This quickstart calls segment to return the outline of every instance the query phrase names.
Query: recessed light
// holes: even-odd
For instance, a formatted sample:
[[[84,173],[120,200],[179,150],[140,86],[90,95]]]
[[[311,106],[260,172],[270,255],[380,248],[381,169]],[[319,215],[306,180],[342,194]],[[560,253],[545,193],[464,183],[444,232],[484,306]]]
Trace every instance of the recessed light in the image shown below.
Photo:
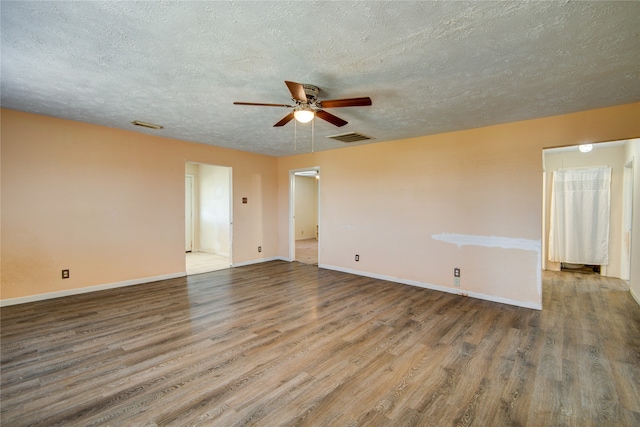
[[[586,153],[591,151],[593,147],[592,144],[583,144],[579,146],[579,151],[583,153]]]
[[[163,128],[163,126],[161,125],[150,123],[136,120],[131,122],[133,125],[158,130]]]

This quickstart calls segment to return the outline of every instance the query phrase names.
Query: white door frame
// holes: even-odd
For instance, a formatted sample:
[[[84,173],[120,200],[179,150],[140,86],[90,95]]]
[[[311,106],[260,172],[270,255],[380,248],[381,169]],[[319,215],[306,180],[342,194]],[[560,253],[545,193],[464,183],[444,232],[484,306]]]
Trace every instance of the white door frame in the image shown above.
[[[233,168],[229,166],[228,168],[229,174],[229,263],[232,268],[233,266]]]
[[[319,166],[314,166],[305,168],[295,169],[289,171],[289,229],[289,255],[288,259],[290,262],[295,261],[295,174],[298,172],[302,172],[315,171],[319,176],[321,175]],[[321,206],[320,202],[321,198],[321,178],[318,184],[318,244],[320,244],[319,236],[321,233],[322,228],[321,223]],[[318,265],[320,265],[320,255],[321,251],[318,249]]]
[[[623,197],[622,240],[621,263],[621,270],[620,275],[621,279],[629,281],[630,277],[632,254],[631,255],[632,247],[631,241],[633,233],[632,227],[633,223],[633,214],[634,170],[634,158],[624,165],[623,182]]]
[[[185,228],[189,223],[190,235],[188,238],[190,242],[189,249],[185,241],[185,252],[194,252],[194,239],[195,235],[194,224],[194,200],[195,196],[194,185],[194,175],[186,173],[185,176],[185,180],[189,182],[189,190],[185,189],[185,199],[187,196],[186,192],[189,191],[190,200],[190,205],[189,210],[190,214],[190,218],[185,217]],[[185,208],[187,204],[186,200],[185,200]],[[185,237],[186,235],[186,229],[185,231]]]
[[[547,246],[546,242],[547,240],[547,225],[546,216],[547,204],[546,200],[547,196],[547,182],[546,165],[544,149],[542,151],[542,220],[542,226],[541,249],[541,267],[543,271],[547,269],[547,257],[548,259]]]

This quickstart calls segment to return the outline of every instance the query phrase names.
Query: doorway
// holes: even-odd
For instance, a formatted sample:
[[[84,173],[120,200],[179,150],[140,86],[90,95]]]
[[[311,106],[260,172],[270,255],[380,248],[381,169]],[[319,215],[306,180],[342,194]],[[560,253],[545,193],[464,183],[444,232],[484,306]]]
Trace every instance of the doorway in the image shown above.
[[[629,224],[624,219],[631,216],[633,200],[631,190],[633,171],[633,162],[625,162],[625,148],[629,141],[624,140],[589,144],[582,149],[578,146],[571,146],[547,149],[543,150],[543,221],[542,228],[543,270],[558,271],[567,270],[579,273],[599,273],[604,276],[624,279],[629,273],[631,238],[631,233],[627,234]],[[610,188],[610,216],[608,239],[608,247],[609,263],[600,266],[599,271],[587,261],[583,264],[572,264],[549,261],[549,234],[551,214],[551,193],[552,175],[554,171],[583,170],[591,170],[610,166],[612,173]]]
[[[231,198],[232,190],[232,169],[228,167],[198,163],[187,162],[185,169],[185,268],[187,275],[197,274],[229,268],[232,261],[232,202]]]
[[[290,208],[289,257],[292,261],[296,261],[306,264],[319,265],[319,242],[320,234],[319,217],[320,171],[319,167],[290,171]]]

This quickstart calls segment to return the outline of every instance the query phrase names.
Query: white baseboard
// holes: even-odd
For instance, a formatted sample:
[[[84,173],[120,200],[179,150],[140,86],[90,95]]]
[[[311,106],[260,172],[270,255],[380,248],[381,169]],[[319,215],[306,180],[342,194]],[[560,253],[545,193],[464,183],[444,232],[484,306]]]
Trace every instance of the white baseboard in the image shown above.
[[[289,261],[289,259],[282,257],[270,257],[268,258],[263,258],[245,261],[237,263],[233,263],[231,267],[240,267],[267,262],[279,260],[284,261]]]
[[[459,290],[452,288],[406,279],[402,279],[390,276],[381,275],[344,268],[330,265],[320,264],[318,267],[332,270],[383,280],[434,290],[448,293],[471,297],[479,299],[526,308],[540,310],[542,309],[541,304],[515,300],[478,293]]]
[[[389,281],[433,290],[466,296],[489,301],[538,310],[542,309],[541,305],[527,302],[520,301],[473,292],[464,292],[451,288],[410,280],[360,271],[320,263],[317,267],[367,277]],[[23,297],[0,300],[0,307],[50,299],[128,286],[187,276],[185,272],[156,276],[74,289],[60,291]],[[232,264],[232,267],[239,267],[279,260],[281,261],[292,262],[288,257],[269,257],[241,262]],[[640,299],[631,289],[631,294],[636,301],[640,306]]]
[[[116,288],[141,284],[187,276],[186,272],[181,272],[170,274],[150,277],[105,284],[73,289],[65,290],[42,294],[0,300],[0,307],[8,306],[38,301],[63,297],[92,292]],[[232,267],[237,267],[255,264],[277,260],[289,261],[289,259],[282,257],[271,257],[247,261],[233,264]]]
[[[230,257],[230,254],[227,252],[223,252],[217,251],[213,249],[203,248],[200,249],[192,251],[192,253],[197,253],[197,252],[226,257]]]
[[[631,288],[630,287],[630,292],[632,296],[638,305],[640,305],[640,297],[633,292],[635,291]]]
[[[59,291],[16,298],[12,298],[0,300],[0,307],[20,304],[56,298],[80,294],[104,290],[117,288],[171,279],[186,276],[186,272],[176,273],[156,276],[130,280],[112,283],[97,285],[86,287]]]

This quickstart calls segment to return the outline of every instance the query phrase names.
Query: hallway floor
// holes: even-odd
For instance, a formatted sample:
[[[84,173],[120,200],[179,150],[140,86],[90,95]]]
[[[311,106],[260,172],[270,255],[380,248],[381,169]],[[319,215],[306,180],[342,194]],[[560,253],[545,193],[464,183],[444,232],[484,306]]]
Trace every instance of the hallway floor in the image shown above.
[[[313,239],[296,240],[295,245],[296,245],[295,254],[295,260],[305,264],[309,264],[318,265],[318,240],[311,238]]]
[[[220,270],[223,269],[230,268],[231,264],[230,258],[213,254],[201,252],[190,252],[186,254],[186,269],[187,275],[191,275]]]

